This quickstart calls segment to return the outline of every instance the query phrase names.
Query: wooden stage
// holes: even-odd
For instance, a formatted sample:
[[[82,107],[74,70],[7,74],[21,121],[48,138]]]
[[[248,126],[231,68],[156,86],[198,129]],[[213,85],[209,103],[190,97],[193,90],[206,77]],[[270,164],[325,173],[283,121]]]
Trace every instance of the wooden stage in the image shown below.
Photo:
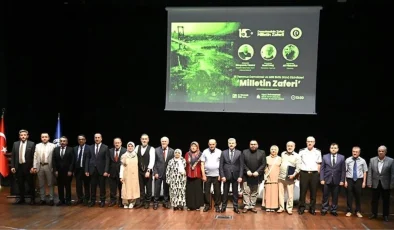
[[[321,216],[319,211],[315,217],[307,213],[301,216],[294,212],[292,216],[285,213],[278,214],[276,213],[268,213],[259,209],[257,214],[249,212],[245,214],[235,214],[229,207],[225,213],[216,213],[212,210],[206,213],[199,211],[174,211],[171,209],[165,209],[160,205],[158,210],[148,209],[125,209],[117,207],[110,207],[100,208],[97,206],[90,208],[83,206],[60,207],[20,205],[12,205],[15,199],[6,197],[9,195],[9,187],[2,187],[0,191],[0,229],[368,229],[394,229],[394,215],[389,216],[389,222],[384,222],[380,215],[379,219],[371,220],[367,219],[370,213],[370,191],[367,189],[364,190],[362,207],[364,218],[359,218],[354,215],[350,217],[345,217],[345,212],[346,202],[343,190],[340,200],[339,208],[337,217],[331,215]],[[230,216],[231,219],[215,219],[216,215]],[[321,192],[319,192],[317,201],[319,205],[317,208],[320,209],[321,199]],[[394,199],[392,195],[391,204],[391,213],[394,213]],[[71,192],[75,193],[75,186]]]

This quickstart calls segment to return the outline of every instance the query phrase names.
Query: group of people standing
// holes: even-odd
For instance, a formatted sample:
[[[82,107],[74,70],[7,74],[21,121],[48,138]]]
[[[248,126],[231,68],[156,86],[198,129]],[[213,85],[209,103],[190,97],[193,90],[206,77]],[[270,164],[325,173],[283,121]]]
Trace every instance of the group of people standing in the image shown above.
[[[394,160],[386,156],[387,150],[385,146],[378,147],[378,156],[371,159],[368,167],[365,160],[360,157],[360,148],[354,146],[351,157],[347,158],[338,153],[340,147],[335,143],[331,144],[329,153],[322,156],[321,151],[314,147],[315,139],[309,136],[306,141],[307,147],[295,153],[295,143],[290,141],[286,145],[286,150],[279,155],[278,145],[271,146],[268,157],[255,140],[251,140],[248,149],[241,151],[236,148],[237,144],[234,138],[228,139],[228,148],[223,151],[217,148],[217,142],[213,139],[209,140],[207,148],[201,152],[199,142],[192,142],[188,151],[184,156],[180,149],[169,148],[169,139],[165,137],[161,138],[161,145],[156,148],[149,145],[149,135],[143,134],[140,139],[141,144],[136,146],[133,142],[128,142],[125,149],[120,138],[115,138],[112,149],[102,143],[102,135],[98,133],[94,136],[95,144],[88,146],[84,135],[78,135],[78,146],[68,148],[68,138],[60,137],[60,147],[49,142],[49,134],[41,133],[41,143],[36,144],[28,140],[28,130],[20,130],[19,135],[20,140],[14,143],[12,151],[11,171],[16,175],[19,192],[19,198],[15,204],[25,203],[25,181],[28,184],[31,198],[30,204],[35,204],[34,183],[33,176],[37,173],[40,191],[40,205],[46,204],[45,185],[49,187],[49,205],[54,205],[54,177],[58,187],[59,201],[56,205],[71,205],[71,182],[74,175],[76,180],[77,204],[84,204],[90,207],[96,205],[96,191],[99,186],[99,207],[105,207],[107,179],[110,187],[110,207],[117,205],[124,208],[149,208],[153,195],[153,209],[157,210],[159,206],[159,199],[163,190],[163,207],[178,210],[199,210],[202,206],[205,213],[211,210],[211,196],[215,212],[226,212],[231,187],[233,210],[237,214],[241,213],[238,204],[240,186],[243,200],[243,213],[251,212],[257,213],[256,205],[259,192],[263,194],[263,206],[267,212],[287,213],[291,215],[293,211],[293,198],[295,182],[299,178],[300,186],[300,195],[298,212],[301,216],[306,210],[305,200],[308,189],[310,194],[309,214],[316,215],[316,194],[319,183],[323,185],[323,195],[321,215],[331,214],[337,216],[338,195],[341,185],[347,189],[347,217],[354,213],[361,218],[361,190],[367,186],[373,188],[371,218],[377,218],[378,201],[381,195],[383,199],[383,220],[388,221],[390,198],[390,191],[394,186]],[[353,197],[356,202],[356,209],[352,209]],[[329,205],[329,195],[333,197]],[[155,189],[152,196],[152,183]]]

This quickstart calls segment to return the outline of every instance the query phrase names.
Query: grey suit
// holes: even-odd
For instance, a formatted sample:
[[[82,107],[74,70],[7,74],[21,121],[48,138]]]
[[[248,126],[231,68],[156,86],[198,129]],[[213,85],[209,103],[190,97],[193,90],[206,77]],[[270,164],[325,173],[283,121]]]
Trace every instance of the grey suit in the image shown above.
[[[238,208],[238,184],[237,179],[243,177],[244,158],[242,152],[239,150],[235,149],[233,155],[232,159],[230,159],[230,150],[226,148],[222,153],[220,160],[220,165],[219,169],[220,177],[225,177],[226,181],[224,184],[222,202],[222,209],[225,209],[227,205],[229,189],[232,184],[233,206],[234,208]]]
[[[394,189],[394,160],[391,158],[386,156],[383,161],[383,166],[381,172],[379,172],[379,157],[374,157],[370,159],[369,168],[367,178],[367,186],[372,187],[373,191],[371,205],[372,210],[372,214],[377,215],[378,209],[378,204],[380,196],[382,196],[383,202],[383,216],[389,216],[390,194],[390,189]]]
[[[158,203],[159,198],[162,185],[163,185],[163,192],[164,204],[167,204],[169,200],[169,187],[167,183],[166,182],[166,170],[169,160],[171,160],[174,156],[174,149],[167,147],[165,154],[166,154],[166,158],[164,158],[163,149],[161,146],[155,149],[155,163],[153,169],[153,173],[154,175],[158,174],[158,179],[155,178],[154,190],[154,202],[156,206]]]

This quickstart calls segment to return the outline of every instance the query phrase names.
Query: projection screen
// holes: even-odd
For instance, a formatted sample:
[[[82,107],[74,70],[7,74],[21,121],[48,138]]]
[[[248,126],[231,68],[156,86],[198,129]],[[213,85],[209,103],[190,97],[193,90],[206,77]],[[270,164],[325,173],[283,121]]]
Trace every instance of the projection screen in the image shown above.
[[[165,110],[176,111],[234,112],[249,113],[302,114],[315,114],[317,57],[319,26],[319,20],[321,7],[231,7],[199,8],[167,8],[168,14],[168,39],[166,104]]]

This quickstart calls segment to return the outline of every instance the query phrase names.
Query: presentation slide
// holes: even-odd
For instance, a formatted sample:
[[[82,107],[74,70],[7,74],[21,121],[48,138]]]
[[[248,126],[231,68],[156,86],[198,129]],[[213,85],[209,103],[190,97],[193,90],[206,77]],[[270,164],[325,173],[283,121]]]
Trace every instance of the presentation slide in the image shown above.
[[[247,113],[300,114],[315,114],[316,80],[320,7],[270,7],[262,8],[234,7],[200,8],[167,8],[168,14],[168,40],[166,110],[177,111],[234,112]]]

